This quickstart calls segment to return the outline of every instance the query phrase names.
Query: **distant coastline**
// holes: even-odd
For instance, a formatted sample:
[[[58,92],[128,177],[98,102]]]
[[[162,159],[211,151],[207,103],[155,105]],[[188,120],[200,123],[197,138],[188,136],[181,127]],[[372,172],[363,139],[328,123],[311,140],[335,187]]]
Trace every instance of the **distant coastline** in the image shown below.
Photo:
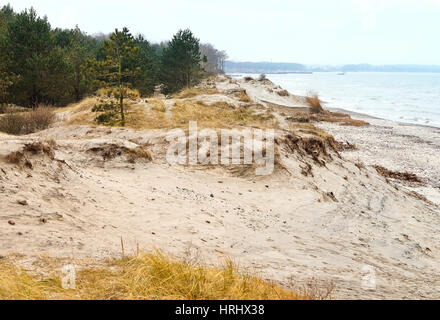
[[[293,74],[312,74],[315,72],[307,71],[282,71],[278,72],[274,71],[275,72],[263,72],[264,74],[269,75],[274,75]],[[243,77],[244,75],[251,74],[259,74],[258,72],[254,72],[250,73],[251,72],[235,73],[230,73],[226,72],[227,75],[235,78],[239,77]]]
[[[440,73],[440,65],[421,65],[407,64],[385,65],[357,64],[350,64],[338,66],[330,65],[308,65],[297,63],[285,63],[263,62],[247,62],[225,61],[225,73],[253,73],[257,74],[261,73],[270,74],[293,74],[297,73],[306,74],[311,74],[315,72],[401,72]]]
[[[267,74],[313,74],[313,72],[311,71],[281,71],[277,72],[267,72]]]

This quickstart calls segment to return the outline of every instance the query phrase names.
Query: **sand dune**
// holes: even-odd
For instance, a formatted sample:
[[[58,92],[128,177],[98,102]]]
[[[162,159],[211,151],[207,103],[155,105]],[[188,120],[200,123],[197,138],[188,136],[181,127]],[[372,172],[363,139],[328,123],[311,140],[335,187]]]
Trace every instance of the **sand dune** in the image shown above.
[[[315,278],[324,285],[334,281],[335,287],[334,297],[343,299],[440,298],[440,263],[440,212],[437,206],[408,193],[414,189],[433,188],[433,181],[439,174],[439,166],[433,163],[438,145],[424,144],[405,136],[389,134],[386,143],[393,146],[400,142],[400,152],[411,155],[404,159],[388,156],[373,147],[385,143],[383,129],[375,125],[369,128],[349,127],[323,123],[322,127],[334,134],[337,140],[355,142],[360,150],[340,153],[323,137],[303,129],[288,131],[289,120],[275,109],[271,110],[281,122],[276,137],[279,158],[275,172],[272,176],[261,177],[229,167],[181,166],[168,164],[164,157],[169,143],[165,139],[165,130],[139,130],[90,126],[66,126],[61,122],[51,129],[36,134],[19,137],[0,135],[0,254],[17,253],[29,257],[45,254],[56,257],[73,258],[88,257],[98,259],[120,255],[122,237],[126,253],[135,253],[138,247],[144,250],[160,249],[182,258],[212,263],[225,256],[231,257],[243,267],[255,270],[265,278],[278,281],[286,287],[293,287]],[[276,87],[269,83],[222,80],[215,84],[219,91],[213,99],[235,99],[227,90],[245,89],[250,98],[266,107],[274,105],[307,108],[298,97],[278,95]],[[382,164],[397,170],[418,168],[415,173],[427,179],[425,184],[415,186],[385,179],[372,168],[372,164]],[[124,151],[146,145],[154,157],[153,161],[138,159],[132,163]],[[364,266],[373,266],[376,272],[377,288],[373,292],[362,287]],[[23,151],[25,145],[35,142],[51,148],[55,153]],[[7,162],[5,157],[16,151],[22,152],[23,158],[14,163]],[[306,139],[320,142],[307,149]],[[426,129],[436,138],[435,129]],[[429,164],[424,168],[419,161],[425,161]],[[110,157],[105,148],[113,148]]]

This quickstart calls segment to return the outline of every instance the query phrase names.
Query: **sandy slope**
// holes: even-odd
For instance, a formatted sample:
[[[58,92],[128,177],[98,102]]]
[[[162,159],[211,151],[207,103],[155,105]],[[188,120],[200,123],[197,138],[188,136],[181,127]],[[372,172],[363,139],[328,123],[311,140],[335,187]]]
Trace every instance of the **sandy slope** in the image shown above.
[[[320,123],[318,126],[328,132],[335,136],[336,140],[347,141],[358,146],[357,150],[348,151],[344,153],[344,157],[355,161],[359,159],[369,165],[380,165],[389,169],[402,172],[407,171],[414,173],[424,180],[425,184],[409,186],[412,190],[416,191],[425,196],[431,201],[440,205],[440,128],[424,126],[412,125],[374,118],[353,113],[352,117],[367,121],[372,125],[361,130],[357,128],[348,126],[340,126],[336,124],[326,123]]]
[[[287,287],[293,286],[291,278],[300,283],[315,278],[324,281],[335,281],[335,298],[440,298],[440,223],[439,208],[407,195],[408,187],[387,182],[370,167],[358,168],[353,161],[340,156],[328,148],[328,155],[320,153],[317,158],[325,163],[324,167],[289,140],[283,131],[277,133],[282,164],[288,171],[280,169],[270,177],[237,176],[232,169],[218,168],[169,166],[163,157],[167,147],[163,131],[97,128],[85,126],[62,126],[24,137],[0,136],[0,254],[19,253],[28,256],[45,254],[62,257],[89,257],[100,258],[120,255],[122,236],[125,253],[135,253],[138,247],[143,250],[162,249],[185,259],[216,263],[223,256],[233,257],[242,267],[257,270],[263,277],[279,281]],[[44,154],[26,155],[32,163],[32,169],[6,163],[4,156],[23,147],[26,142],[55,139],[55,160]],[[104,161],[100,151],[93,151],[111,144],[130,148],[148,142],[155,159],[151,162],[140,160],[131,165],[123,155]],[[364,265],[375,266],[377,274],[377,291],[368,291],[361,287]],[[247,91],[254,99],[258,84]],[[302,174],[307,164],[312,170],[306,175]],[[280,104],[277,95],[272,95],[274,103]],[[14,219],[15,225],[7,224]]]

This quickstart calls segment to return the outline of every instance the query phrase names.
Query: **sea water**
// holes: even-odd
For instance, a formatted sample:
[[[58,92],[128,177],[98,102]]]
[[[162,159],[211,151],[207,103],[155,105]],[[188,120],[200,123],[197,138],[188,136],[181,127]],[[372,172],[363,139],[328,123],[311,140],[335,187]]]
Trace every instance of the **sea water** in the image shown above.
[[[311,74],[268,74],[267,78],[294,94],[303,96],[312,91],[318,94],[322,100],[326,102],[326,106],[332,108],[340,108],[377,117],[401,122],[419,124],[440,127],[440,73],[396,73],[374,72],[358,72],[339,75],[335,72],[320,72]]]

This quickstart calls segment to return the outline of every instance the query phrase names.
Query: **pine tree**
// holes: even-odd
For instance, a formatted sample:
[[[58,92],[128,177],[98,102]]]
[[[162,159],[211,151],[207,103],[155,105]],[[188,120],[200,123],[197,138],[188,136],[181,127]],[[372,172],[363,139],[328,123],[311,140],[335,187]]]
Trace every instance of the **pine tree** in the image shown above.
[[[6,48],[6,43],[8,35],[8,26],[6,16],[2,9],[0,12],[0,106],[8,102],[8,89],[12,86],[15,79],[15,75],[9,71],[11,60],[11,58]]]
[[[11,90],[17,102],[23,105],[35,105],[39,103],[43,100],[44,90],[44,77],[49,69],[51,60],[50,57],[54,46],[51,37],[51,28],[46,18],[43,19],[38,17],[34,9],[30,9],[18,14],[8,26],[9,29],[6,47],[7,52],[11,55],[12,61],[9,71],[20,76],[20,81],[14,84]]]
[[[87,90],[87,85],[83,70],[85,66],[87,59],[93,58],[97,54],[93,52],[90,47],[93,46],[89,38],[77,27],[70,31],[70,36],[71,40],[67,49],[66,55],[69,65],[71,72],[71,85],[73,89],[73,93],[76,101],[79,101]]]
[[[127,28],[123,28],[122,32],[115,28],[115,32],[110,35],[110,40],[104,42],[103,47],[103,51],[105,55],[105,61],[88,60],[88,69],[94,77],[97,83],[102,86],[106,86],[115,89],[113,97],[119,100],[119,112],[121,120],[121,125],[125,126],[124,100],[128,94],[128,90],[132,85],[133,78],[141,72],[140,68],[126,62],[138,55],[139,47],[135,46],[133,37]]]
[[[164,49],[161,61],[161,79],[165,86],[166,92],[175,92],[185,87],[189,87],[195,84],[200,79],[202,75],[200,47],[200,43],[199,39],[195,38],[192,32],[188,29],[184,30],[179,30],[178,33],[174,35],[168,46]]]
[[[135,45],[139,47],[139,54],[133,59],[129,63],[133,65],[134,64],[139,66],[142,71],[135,78],[133,83],[135,87],[139,90],[142,95],[149,95],[153,93],[155,87],[159,82],[158,76],[160,64],[160,58],[155,49],[142,35],[138,35],[135,40]]]

